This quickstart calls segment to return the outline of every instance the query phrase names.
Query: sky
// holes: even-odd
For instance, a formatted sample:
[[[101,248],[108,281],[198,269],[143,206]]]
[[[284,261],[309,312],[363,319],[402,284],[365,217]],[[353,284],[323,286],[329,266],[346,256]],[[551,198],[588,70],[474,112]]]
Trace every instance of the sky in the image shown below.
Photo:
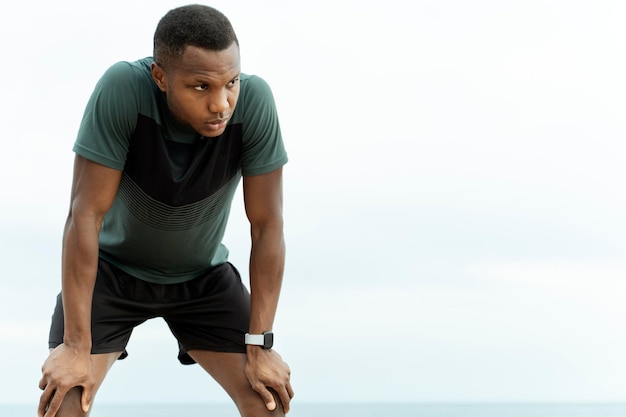
[[[429,402],[497,402],[626,401],[626,302],[626,187],[625,140],[626,55],[624,51],[626,4],[620,1],[513,0],[319,1],[313,2],[217,0],[211,3],[230,18],[240,39],[243,71],[266,78],[274,93],[290,161],[284,170],[287,265],[275,327],[276,349],[290,365],[297,402],[408,401]],[[0,323],[0,403],[38,401],[40,368],[46,357],[49,320],[60,285],[60,239],[68,206],[74,141],[84,107],[96,81],[111,63],[151,56],[152,35],[160,17],[182,1],[31,1],[0,5],[0,32],[2,89],[0,127],[5,145],[0,170],[2,185]],[[178,365],[176,343],[162,321],[153,320],[137,328],[128,347],[130,357],[114,366],[98,395],[99,402],[224,402],[227,395],[199,368]],[[249,246],[248,229],[239,192],[225,240],[233,262],[246,277]]]

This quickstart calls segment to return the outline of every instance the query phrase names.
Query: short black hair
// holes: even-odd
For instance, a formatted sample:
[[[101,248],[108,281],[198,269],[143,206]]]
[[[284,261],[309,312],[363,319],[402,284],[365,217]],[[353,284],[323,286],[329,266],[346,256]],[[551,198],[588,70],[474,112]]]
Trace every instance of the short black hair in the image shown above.
[[[230,22],[226,16],[214,8],[205,5],[191,4],[170,10],[158,23],[154,36],[154,45],[153,58],[158,65],[164,68],[171,67],[175,60],[182,55],[187,46],[193,46],[214,51],[222,51],[229,48],[234,42],[239,45],[238,39]]]

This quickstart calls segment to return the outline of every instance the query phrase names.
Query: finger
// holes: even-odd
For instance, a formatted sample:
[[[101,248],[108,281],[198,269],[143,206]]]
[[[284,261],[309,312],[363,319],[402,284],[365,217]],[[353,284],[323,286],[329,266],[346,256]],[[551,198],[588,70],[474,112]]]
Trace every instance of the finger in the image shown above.
[[[295,394],[293,389],[290,383],[287,383],[286,388],[290,398],[291,399],[293,398]]]
[[[40,379],[38,387],[42,390],[44,390],[45,389],[47,385],[47,381],[45,376],[44,376]]]
[[[46,411],[43,417],[55,417],[61,405],[66,393],[64,392],[60,392],[59,390],[55,390],[50,400]]]
[[[82,409],[84,413],[88,413],[89,411],[90,406],[92,398],[92,394],[91,390],[84,387],[83,386],[81,398],[81,403]]]
[[[289,394],[288,389],[284,388],[277,392],[277,396],[278,395],[284,411],[284,413],[288,413],[290,408],[290,403],[291,397]]]
[[[37,413],[39,417],[43,417],[47,409],[50,398],[53,392],[53,390],[49,389],[44,389],[44,391],[41,396],[38,409],[38,413]]]
[[[276,402],[274,398],[272,396],[271,398],[267,398],[263,401],[265,401],[266,408],[270,411],[274,411],[276,408]]]
[[[276,408],[276,402],[271,392],[262,384],[256,384],[253,388],[262,398],[266,406],[269,411],[274,411]]]

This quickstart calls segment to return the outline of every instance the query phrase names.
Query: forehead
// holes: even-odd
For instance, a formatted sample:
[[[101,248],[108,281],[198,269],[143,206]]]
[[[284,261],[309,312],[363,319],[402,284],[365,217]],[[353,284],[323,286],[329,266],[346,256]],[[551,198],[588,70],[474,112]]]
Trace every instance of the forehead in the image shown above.
[[[221,51],[217,51],[209,50],[193,46],[187,46],[179,59],[175,61],[171,71],[175,76],[186,77],[199,77],[215,79],[229,79],[238,75],[240,71],[240,59],[238,44],[234,43],[228,48]]]

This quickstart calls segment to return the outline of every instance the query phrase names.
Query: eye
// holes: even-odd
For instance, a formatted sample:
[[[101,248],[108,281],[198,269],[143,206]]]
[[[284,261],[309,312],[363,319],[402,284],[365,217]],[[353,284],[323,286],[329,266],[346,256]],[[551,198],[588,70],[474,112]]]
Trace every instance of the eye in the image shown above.
[[[209,87],[208,84],[201,84],[194,87],[194,89],[198,91],[204,91],[208,90]]]
[[[239,77],[235,78],[228,83],[228,86],[231,87],[235,86],[239,80]]]

